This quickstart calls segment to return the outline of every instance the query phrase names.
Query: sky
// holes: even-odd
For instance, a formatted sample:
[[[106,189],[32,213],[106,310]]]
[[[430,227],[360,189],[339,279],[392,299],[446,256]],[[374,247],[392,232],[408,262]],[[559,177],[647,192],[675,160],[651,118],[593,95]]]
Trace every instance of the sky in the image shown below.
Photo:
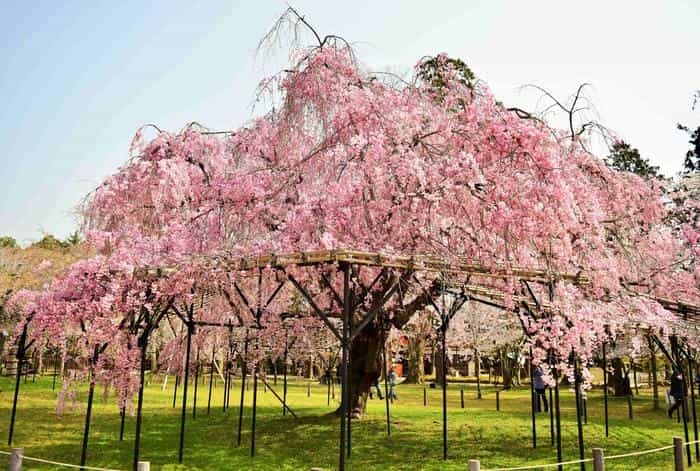
[[[3,0],[0,4],[0,235],[11,235],[24,245],[50,233],[62,238],[78,228],[77,205],[100,182],[127,161],[130,140],[140,126],[151,123],[175,132],[194,120],[214,130],[235,129],[263,110],[253,106],[258,81],[285,67],[287,58],[283,48],[270,55],[255,54],[259,42],[288,4],[277,0],[237,1],[43,1],[26,2]],[[676,129],[676,123],[700,126],[700,107],[691,111],[693,93],[700,88],[700,3],[696,1],[479,1],[352,1],[340,2],[299,0],[291,3],[322,34],[337,34],[353,44],[360,62],[369,70],[408,73],[421,57],[442,52],[463,59],[503,103],[531,110],[541,107],[540,95],[522,85],[536,84],[564,101],[582,83],[590,83],[587,93],[595,108],[597,119],[631,144],[668,176],[680,171],[689,137]]]

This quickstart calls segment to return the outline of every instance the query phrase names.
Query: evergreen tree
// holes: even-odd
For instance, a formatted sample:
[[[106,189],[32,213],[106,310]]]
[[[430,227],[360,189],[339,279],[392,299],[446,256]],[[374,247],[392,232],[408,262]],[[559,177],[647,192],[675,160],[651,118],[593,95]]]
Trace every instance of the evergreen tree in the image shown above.
[[[610,154],[604,160],[608,166],[617,170],[634,173],[644,178],[656,178],[660,177],[659,171],[659,167],[651,165],[648,159],[642,157],[637,149],[632,147],[627,143],[623,141],[616,141],[610,149]]]

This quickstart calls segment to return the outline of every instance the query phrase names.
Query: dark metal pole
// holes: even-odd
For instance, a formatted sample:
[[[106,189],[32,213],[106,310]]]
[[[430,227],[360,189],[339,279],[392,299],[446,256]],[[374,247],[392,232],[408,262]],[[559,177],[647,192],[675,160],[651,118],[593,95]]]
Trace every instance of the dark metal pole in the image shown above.
[[[447,363],[446,358],[447,354],[446,349],[446,335],[447,331],[446,320],[447,319],[443,318],[443,323],[441,327],[441,342],[442,356],[441,360],[442,364],[442,417],[443,425],[442,429],[443,439],[443,460],[447,460],[447,403],[446,390],[447,382],[446,378],[447,374]]]
[[[252,409],[251,432],[251,457],[255,457],[255,442],[256,420],[257,399],[258,381],[258,363],[256,362],[254,366],[253,375],[253,400]]]
[[[140,439],[142,419],[143,392],[145,380],[145,375],[147,351],[148,333],[144,332],[139,339],[141,344],[140,379],[137,406],[135,437],[133,469],[134,471],[138,471],[138,464],[140,456]]]
[[[173,398],[173,402],[172,406],[174,409],[176,405],[177,391],[179,383],[180,377],[181,376],[177,375],[175,377],[175,381]]]
[[[536,412],[539,399],[537,398],[534,386],[534,367],[532,359],[533,357],[532,351],[532,347],[530,347],[530,374],[531,408],[531,412],[532,442],[533,449],[537,448],[536,423]]]
[[[288,350],[288,333],[285,328],[285,348],[283,358],[283,415],[286,415],[287,410],[286,406],[287,390],[287,372]],[[330,387],[330,378],[329,380],[329,389]],[[330,395],[330,388],[329,390],[329,397]]]
[[[386,415],[387,431],[387,435],[391,435],[390,418],[390,407],[389,402],[390,402],[388,385],[387,370],[386,340],[383,346],[383,367],[384,385],[385,405]]]
[[[197,401],[198,388],[199,378],[200,367],[199,358],[199,349],[198,347],[196,358],[195,374],[194,383],[194,387],[193,410],[193,419],[196,419]]]
[[[18,346],[17,357],[18,362],[17,364],[17,368],[15,385],[11,418],[8,440],[8,445],[12,445],[13,434],[16,416],[17,405],[21,380],[22,370],[24,358],[24,346],[26,339],[26,326],[20,338]]]
[[[125,423],[125,406],[123,406],[120,410],[120,423],[120,436],[119,440],[123,442]]]
[[[554,408],[553,393],[552,388],[549,388],[549,405],[550,427],[550,432],[551,446],[555,446],[555,438],[554,415]]]
[[[674,372],[682,375],[683,379],[683,384],[681,409],[681,413],[683,421],[685,442],[686,442],[686,450],[688,466],[692,466],[692,459],[689,436],[687,411],[687,402],[685,388],[685,375],[683,372],[682,358],[679,352],[678,344],[678,340],[676,336],[670,336],[672,354],[676,363],[678,370]]]
[[[694,373],[693,362],[689,354],[688,356],[688,364],[689,378],[691,394],[692,408],[693,428],[695,445],[696,455],[696,461],[700,461],[700,443],[698,443],[698,427],[696,409],[696,398],[693,371]]]
[[[607,370],[606,347],[606,340],[602,344],[602,359],[603,363],[604,397],[604,412],[605,432],[605,436],[608,437],[609,435],[609,424],[608,401],[608,391]]]
[[[572,357],[574,364],[574,379],[576,407],[578,444],[579,452],[579,459],[584,461],[584,446],[582,422],[582,418],[581,395],[580,390],[581,382],[578,360],[574,352],[572,350]],[[582,471],[586,471],[585,462],[581,461],[580,466]]]
[[[327,383],[327,406],[330,406],[331,393],[332,375],[330,368],[330,364],[329,366],[326,373]]]
[[[94,374],[89,384],[88,399],[86,415],[83,438],[80,464],[81,468],[86,465],[89,433],[94,393],[95,386],[94,381]],[[95,347],[94,356],[92,360],[93,362],[93,367],[97,360],[98,352],[98,347]]]
[[[244,344],[244,354],[242,360],[242,369],[241,392],[239,411],[238,424],[237,445],[240,446],[241,442],[242,423],[244,402],[247,367],[248,336],[248,332],[246,328]]]
[[[57,366],[58,368],[58,361],[57,363],[55,356],[54,359],[54,369],[52,385],[52,391],[55,390],[56,383],[56,379],[58,374]]]
[[[210,378],[208,395],[207,414],[210,413],[212,393],[213,386],[213,382],[215,363],[215,354],[216,350],[215,345],[212,349],[212,358],[210,368]]]
[[[342,338],[342,387],[340,436],[339,453],[339,471],[345,471],[345,447],[346,419],[348,414],[350,397],[348,389],[348,377],[349,333],[350,303],[350,273],[348,264],[342,266],[344,280],[343,281],[343,315]]]
[[[657,376],[657,364],[655,347],[653,341],[649,335],[648,337],[649,346],[650,352],[650,358],[652,378],[653,398],[653,405],[654,409],[659,409],[658,381]]]
[[[230,383],[229,367],[230,369],[230,344],[227,349],[224,367],[224,382],[223,389],[224,387],[223,404],[223,412],[226,412],[229,402],[230,387],[229,381]]]
[[[556,430],[557,461],[562,462],[563,455],[562,454],[561,427],[561,415],[560,411],[559,388],[558,376],[555,369],[555,383],[554,394],[555,408]],[[559,465],[557,470],[562,471],[563,467],[561,465]]]
[[[192,321],[192,312],[193,306],[191,306],[188,313],[187,336],[185,363],[184,368],[183,391],[182,407],[180,433],[178,460],[179,463],[183,463],[185,426],[187,411],[187,398],[189,378],[189,369],[191,349],[192,332],[194,328]]]

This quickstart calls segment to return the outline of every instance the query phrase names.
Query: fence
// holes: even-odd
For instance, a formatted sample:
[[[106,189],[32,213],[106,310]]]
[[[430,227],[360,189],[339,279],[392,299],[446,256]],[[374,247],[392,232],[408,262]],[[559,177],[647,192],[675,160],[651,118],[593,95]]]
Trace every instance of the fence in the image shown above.
[[[1,455],[10,455],[9,468],[8,466],[9,471],[21,471],[22,467],[23,461],[27,461],[53,465],[68,468],[90,471],[120,471],[114,469],[97,467],[83,466],[52,461],[39,458],[25,456],[23,453],[23,448],[14,448],[12,452],[2,451],[0,450]],[[138,461],[138,471],[150,471],[150,462],[142,461]]]
[[[653,449],[616,455],[605,456],[602,448],[593,448],[593,458],[563,462],[527,465],[523,466],[503,468],[491,468],[487,469],[481,468],[480,461],[475,459],[468,461],[468,471],[519,471],[556,468],[577,464],[593,462],[593,471],[605,471],[605,461],[621,459],[636,456],[640,456],[673,449],[674,471],[686,471],[683,447],[699,443],[700,441],[685,442],[679,437],[674,437],[673,444]],[[8,471],[21,471],[23,461],[28,461],[54,465],[62,467],[90,471],[120,471],[115,469],[84,466],[58,462],[32,457],[24,456],[22,448],[15,448],[10,452],[0,450],[0,454],[10,456]],[[150,471],[150,462],[138,461],[138,471]]]
[[[563,462],[540,464],[522,466],[505,468],[493,468],[485,469],[481,467],[479,460],[469,460],[468,471],[518,471],[557,468],[561,469],[564,466],[584,463],[593,462],[593,471],[605,471],[605,461],[614,460],[660,452],[673,449],[674,471],[685,471],[685,460],[683,451],[683,447],[695,444],[700,441],[685,442],[679,437],[674,437],[672,445],[665,446],[653,449],[610,456],[605,456],[602,448],[593,448],[593,458]]]

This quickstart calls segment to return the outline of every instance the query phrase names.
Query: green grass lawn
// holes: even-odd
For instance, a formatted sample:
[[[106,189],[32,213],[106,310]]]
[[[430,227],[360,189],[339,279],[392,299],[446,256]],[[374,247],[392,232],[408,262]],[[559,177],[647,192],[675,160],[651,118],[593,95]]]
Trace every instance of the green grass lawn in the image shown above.
[[[307,381],[297,379],[290,384],[289,403],[299,418],[282,415],[281,407],[271,393],[259,389],[255,459],[250,457],[252,384],[246,398],[242,447],[235,446],[240,385],[236,380],[229,411],[222,413],[222,384],[214,391],[211,414],[206,413],[207,383],[199,387],[197,419],[192,420],[192,390],[190,386],[184,466],[177,466],[181,397],[177,409],[172,408],[172,380],[164,393],[159,383],[154,380],[145,393],[142,445],[142,459],[151,461],[153,469],[219,469],[294,470],[315,467],[334,469],[338,461],[338,419],[327,414],[337,406],[337,399],[326,405],[326,386],[311,383],[311,396],[307,397]],[[474,384],[448,386],[448,420],[449,460],[442,461],[440,389],[428,389],[428,406],[423,406],[423,386],[400,385],[396,388],[399,398],[391,407],[391,436],[386,436],[384,402],[376,399],[370,402],[366,418],[352,423],[352,456],[348,462],[348,469],[445,469],[464,470],[469,459],[479,458],[484,469],[556,461],[556,451],[550,444],[548,414],[538,414],[538,447],[533,451],[530,432],[529,388],[501,392],[501,410],[496,412],[494,388],[484,386],[484,399],[477,400]],[[30,376],[29,383],[22,385],[13,445],[24,447],[26,455],[77,464],[80,457],[86,394],[82,393],[76,406],[59,417],[55,414],[56,393],[51,391],[51,378],[38,379],[33,384]],[[610,438],[604,438],[602,392],[597,390],[589,394],[589,422],[584,427],[586,454],[589,458],[593,447],[603,447],[607,455],[654,448],[671,444],[673,436],[683,436],[683,425],[666,417],[664,410],[653,410],[650,392],[645,390],[634,399],[634,420],[628,420],[626,399],[610,399]],[[136,418],[127,416],[125,439],[119,442],[119,413],[113,400],[103,401],[100,393],[93,414],[87,465],[124,469],[130,469]],[[577,459],[575,404],[572,391],[562,390],[561,401],[564,460]],[[607,463],[607,470],[672,470],[672,451]],[[0,433],[5,445],[10,420],[13,380],[0,377]],[[49,466],[25,462],[25,469],[53,469]],[[465,409],[460,408],[460,387],[465,387]],[[0,467],[6,467],[7,457],[0,458]],[[282,383],[279,377],[277,388],[281,393]]]

